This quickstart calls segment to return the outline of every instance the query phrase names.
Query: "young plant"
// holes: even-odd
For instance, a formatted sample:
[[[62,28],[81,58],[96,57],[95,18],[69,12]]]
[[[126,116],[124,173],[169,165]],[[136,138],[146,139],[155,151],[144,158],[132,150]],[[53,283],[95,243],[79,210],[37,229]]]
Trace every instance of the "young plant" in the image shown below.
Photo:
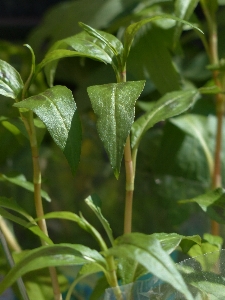
[[[111,34],[95,29],[83,23],[79,23],[84,31],[74,36],[59,41],[54,44],[40,63],[36,65],[34,52],[28,45],[32,58],[31,70],[27,81],[23,83],[20,75],[10,64],[0,60],[0,93],[15,100],[14,107],[18,109],[20,117],[25,126],[30,143],[33,163],[33,180],[34,200],[37,218],[33,219],[18,205],[13,201],[4,197],[0,197],[0,213],[3,217],[13,221],[27,228],[41,238],[42,246],[29,251],[9,272],[0,284],[0,292],[2,292],[24,274],[45,267],[49,267],[55,299],[62,299],[54,266],[61,266],[82,265],[81,270],[69,289],[66,300],[70,299],[74,286],[83,278],[93,273],[103,272],[107,285],[114,288],[115,295],[118,300],[122,300],[123,296],[119,284],[119,280],[124,284],[132,283],[143,274],[150,272],[177,290],[188,299],[194,299],[180,273],[177,269],[169,255],[173,251],[179,246],[187,253],[193,245],[201,245],[201,240],[199,236],[186,237],[178,234],[158,234],[146,235],[139,233],[131,233],[132,215],[132,207],[137,153],[141,141],[146,132],[157,123],[187,111],[194,103],[201,93],[208,93],[208,88],[195,88],[173,91],[165,94],[153,105],[151,109],[134,121],[134,106],[144,87],[145,81],[126,81],[126,68],[128,56],[136,33],[145,25],[152,22],[169,19],[178,22],[175,31],[175,38],[179,37],[181,30],[181,23],[200,31],[196,26],[175,16],[162,14],[143,19],[128,26],[124,33],[124,43]],[[124,229],[124,235],[114,240],[111,228],[101,212],[98,198],[91,196],[87,198],[86,202],[100,220],[107,234],[111,246],[103,239],[101,235],[82,215],[78,215],[72,212],[52,212],[44,214],[41,197],[45,195],[41,188],[41,178],[37,132],[34,114],[43,122],[55,142],[63,152],[74,175],[79,161],[81,142],[81,127],[76,106],[71,91],[63,86],[53,86],[58,59],[75,56],[94,59],[111,65],[115,73],[116,82],[88,87],[88,92],[93,110],[97,117],[97,126],[98,132],[107,153],[116,178],[119,178],[121,162],[124,155],[126,175],[126,186]],[[53,218],[68,220],[76,223],[84,230],[91,234],[98,243],[100,252],[79,244],[56,244],[49,238],[45,220]],[[43,68],[50,88],[40,94],[29,97],[29,91],[33,82]],[[186,11],[194,9],[195,1],[190,1],[190,5],[186,7]],[[5,230],[5,238],[9,237]],[[210,292],[214,293],[214,289],[210,288]],[[16,211],[21,216],[15,216]],[[192,279],[187,282],[192,284]],[[10,213],[8,209],[14,212]]]

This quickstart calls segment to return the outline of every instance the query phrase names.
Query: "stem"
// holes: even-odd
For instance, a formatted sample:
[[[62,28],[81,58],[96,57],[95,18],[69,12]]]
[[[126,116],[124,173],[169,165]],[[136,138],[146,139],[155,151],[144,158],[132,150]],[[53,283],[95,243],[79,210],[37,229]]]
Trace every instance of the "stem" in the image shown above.
[[[217,124],[216,141],[214,159],[214,168],[212,176],[212,189],[214,189],[222,186],[221,169],[221,159],[222,137],[223,118],[224,112],[224,95],[220,94],[216,94],[216,108]],[[215,13],[213,14],[210,12],[207,6],[203,0],[201,2],[202,8],[208,24],[209,32],[209,58],[211,63],[216,65],[219,63],[218,50],[218,43],[217,26],[215,17]],[[213,78],[216,85],[222,90],[222,83],[219,77],[219,71],[214,69],[213,74]],[[213,235],[219,235],[220,231],[218,222],[212,221],[211,224],[211,231]]]
[[[124,151],[125,168],[126,176],[126,191],[125,202],[124,223],[124,234],[131,233],[132,229],[132,209],[133,201],[134,181],[134,170],[131,151],[130,139],[130,135],[128,135],[125,146]],[[126,72],[125,65],[122,72],[117,74],[117,82],[126,82]]]
[[[22,251],[21,250],[21,248],[17,241],[15,237],[9,229],[5,221],[1,215],[0,218],[0,229],[2,232],[4,236],[7,243],[11,250],[18,252]]]
[[[33,112],[29,111],[28,116],[24,114],[21,114],[22,118],[23,121],[28,133],[30,142],[32,156],[33,168],[33,173],[34,195],[34,200],[35,204],[36,214],[38,218],[42,218],[38,222],[38,224],[41,230],[48,236],[48,232],[46,222],[42,217],[43,217],[44,213],[41,195],[41,173],[39,161],[39,154],[37,142],[36,133],[33,120]],[[62,296],[61,295],[59,286],[58,279],[55,267],[49,267],[50,276],[51,278],[54,296],[54,300],[62,300]],[[45,241],[41,240],[42,245],[44,245],[47,243]]]
[[[128,137],[125,145],[124,154],[125,163],[126,177],[126,191],[125,206],[124,225],[124,234],[129,233],[131,232],[132,228],[132,205],[133,201],[134,181],[134,175],[132,158],[131,154],[130,137],[129,135]]]

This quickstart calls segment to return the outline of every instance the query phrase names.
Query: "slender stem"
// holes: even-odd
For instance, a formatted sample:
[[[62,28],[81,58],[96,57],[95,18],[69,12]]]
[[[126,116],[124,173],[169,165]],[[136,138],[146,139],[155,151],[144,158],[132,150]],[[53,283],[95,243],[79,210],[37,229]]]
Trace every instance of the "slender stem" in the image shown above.
[[[217,126],[216,139],[214,159],[214,168],[212,176],[212,189],[214,189],[222,186],[221,171],[221,159],[222,137],[223,118],[224,112],[224,95],[220,94],[216,94],[216,104]],[[218,43],[217,26],[215,17],[215,13],[212,14],[209,10],[204,0],[201,0],[201,5],[207,21],[209,30],[209,57],[211,64],[217,65],[219,63],[218,50]],[[219,71],[214,69],[213,74],[213,78],[216,85],[222,90],[222,83],[219,77]],[[211,232],[215,235],[219,235],[220,231],[218,222],[212,221],[211,224]]]
[[[13,268],[15,264],[11,253],[8,247],[7,242],[5,238],[5,234],[3,233],[2,228],[4,228],[4,224],[3,227],[1,226],[0,233],[0,241],[2,245],[3,250],[6,256],[8,263],[11,268]],[[17,279],[17,282],[18,288],[23,300],[29,300],[24,283],[21,277]],[[0,224],[2,225],[2,223]],[[8,227],[7,228],[8,230]]]
[[[134,181],[134,169],[133,165],[131,149],[130,140],[130,134],[127,138],[124,150],[125,169],[126,175],[126,192],[125,201],[124,222],[124,234],[131,233],[132,229],[132,211],[133,201]],[[125,65],[122,72],[117,74],[117,81],[120,82],[126,82],[126,72]]]
[[[11,250],[18,252],[22,251],[21,250],[21,248],[17,241],[15,237],[9,229],[9,228],[6,223],[2,216],[0,216],[0,228],[7,242],[7,243]]]
[[[34,195],[34,199],[37,217],[39,218],[43,217],[44,213],[44,212],[41,195],[41,173],[39,161],[39,154],[36,133],[33,120],[33,114],[30,110],[27,115],[29,116],[22,114],[21,113],[22,119],[27,130],[29,136],[32,156],[33,168],[33,173]],[[49,270],[52,283],[53,291],[55,300],[62,300],[62,297],[60,291],[57,274],[56,270],[54,267],[50,267]],[[48,236],[48,232],[46,223],[45,219],[41,219],[37,222],[41,230]],[[45,241],[41,240],[42,245],[46,245]]]
[[[132,158],[131,154],[130,137],[129,135],[128,137],[125,145],[124,154],[125,161],[126,179],[126,191],[125,206],[124,225],[124,233],[130,233],[132,229],[132,207],[133,201],[134,181],[134,175]]]

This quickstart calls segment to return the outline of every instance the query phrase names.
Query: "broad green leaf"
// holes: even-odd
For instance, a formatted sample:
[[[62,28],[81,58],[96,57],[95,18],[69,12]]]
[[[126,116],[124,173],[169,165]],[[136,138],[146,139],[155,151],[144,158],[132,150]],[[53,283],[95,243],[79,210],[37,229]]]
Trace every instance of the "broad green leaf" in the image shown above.
[[[178,246],[181,246],[181,248],[185,247],[185,249],[189,248],[193,246],[193,244],[197,244],[199,245],[201,244],[201,240],[200,236],[196,235],[192,236],[185,236],[174,233],[166,234],[168,233],[154,233],[156,234],[152,234],[151,236],[159,240],[162,247],[164,251],[165,251],[169,254],[173,252]]]
[[[114,239],[112,234],[112,230],[108,222],[104,217],[102,214],[100,206],[101,205],[101,201],[99,197],[95,194],[90,196],[85,199],[86,204],[89,206],[98,218],[103,226],[107,234],[112,245],[114,244]]]
[[[196,203],[201,207],[204,212],[206,212],[209,217],[219,223],[224,224],[225,222],[225,190],[221,188],[217,188],[216,190],[210,191],[205,194],[196,197],[191,199],[181,200],[180,199],[179,203],[191,203],[195,202]]]
[[[207,131],[204,123],[202,122],[207,121],[205,117],[196,115],[186,114],[186,115],[175,118],[171,120],[171,122],[188,134],[196,138],[199,142],[202,148],[204,153],[207,160],[209,171],[212,176],[214,163],[213,160],[213,156],[209,147],[207,139]]]
[[[187,1],[180,0],[176,0],[175,3],[175,14],[178,18],[187,20],[190,18],[194,11],[199,1],[200,0],[185,0]],[[177,26],[175,27],[174,36],[174,40],[176,44],[177,42],[180,37],[182,31],[183,25],[182,23],[178,22],[177,21]]]
[[[188,22],[174,16],[165,14],[161,14],[163,15],[160,15],[149,18],[144,19],[138,22],[134,23],[127,27],[125,32],[124,39],[124,60],[125,62],[128,56],[134,38],[138,30],[143,26],[150,22],[162,19],[170,19],[181,22],[182,23],[190,26],[193,28],[202,32],[199,28],[192,24]]]
[[[136,261],[145,267],[147,271],[153,274],[163,281],[167,282],[180,292],[185,295],[187,299],[193,299],[181,275],[177,270],[175,265],[170,257],[162,248],[159,241],[156,239],[154,237],[139,233],[132,233],[119,237],[116,241],[116,246],[108,250],[104,255],[115,255],[115,257],[132,259]]]
[[[136,101],[144,88],[144,81],[137,81],[131,82],[114,83],[97,86],[88,87],[87,91],[91,101],[93,109],[98,118],[97,123],[97,127],[99,135],[103,143],[110,160],[116,179],[119,175],[121,162],[123,155],[124,147],[134,119],[134,106]]]
[[[83,264],[88,261],[89,257],[85,258],[80,253],[77,249],[76,245],[64,244],[58,244],[60,245],[44,246],[32,250],[27,254],[25,258],[18,262],[3,279],[0,284],[0,294],[7,288],[13,284],[18,278],[31,271],[37,270],[48,267],[53,266],[69,266]]]
[[[64,86],[55,86],[38,95],[28,98],[18,103],[14,104],[15,107],[24,108],[34,111],[43,122],[46,126],[50,134],[55,142],[63,152],[71,168],[73,174],[74,174],[79,162],[80,155],[81,141],[81,127],[77,111],[76,105],[73,98],[72,92]]]
[[[0,180],[2,180],[7,181],[11,183],[19,186],[29,191],[34,192],[34,187],[33,183],[27,181],[24,175],[21,174],[16,176],[10,177],[12,176],[7,176],[3,174],[0,173]],[[41,196],[46,200],[50,202],[51,200],[49,196],[46,191],[41,190]]]
[[[21,92],[23,88],[23,82],[20,75],[11,65],[6,62],[2,60],[0,60],[0,94],[11,98],[16,99]]]
[[[155,124],[160,121],[167,119],[182,113],[192,106],[198,94],[197,90],[186,90],[184,91],[177,91],[169,93],[164,96],[157,101],[155,105],[151,110],[147,112],[135,121],[132,127],[131,134],[131,144],[133,149],[137,149],[140,143],[141,139],[147,130],[151,128]]]

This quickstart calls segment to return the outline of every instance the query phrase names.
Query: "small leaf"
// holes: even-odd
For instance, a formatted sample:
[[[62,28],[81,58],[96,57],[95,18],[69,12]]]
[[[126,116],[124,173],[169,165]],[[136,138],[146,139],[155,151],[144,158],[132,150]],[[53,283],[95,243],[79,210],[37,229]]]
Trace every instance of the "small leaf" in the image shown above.
[[[38,95],[28,98],[18,103],[14,104],[15,107],[24,108],[34,111],[43,122],[46,126],[53,139],[55,142],[63,152],[71,168],[73,174],[74,174],[79,162],[80,157],[81,141],[81,127],[77,111],[76,105],[73,98],[72,92],[64,86],[56,86]]]
[[[11,65],[6,62],[2,60],[0,60],[0,94],[4,95],[4,96],[16,99],[23,88],[23,82],[20,75]]]
[[[195,202],[196,203],[201,207],[204,212],[206,212],[209,217],[219,223],[224,224],[225,222],[225,190],[221,188],[216,189],[207,193],[191,199],[184,200],[180,200],[179,203],[191,203]]]
[[[168,233],[157,233],[150,235],[152,236],[159,240],[164,251],[165,251],[169,254],[171,253],[179,246],[181,246],[182,249],[185,245],[185,249],[190,248],[195,244],[201,244],[201,240],[200,236],[196,235],[192,236],[185,236],[174,233],[166,234]]]
[[[115,176],[118,178],[120,170],[121,161],[123,156],[123,152],[127,137],[130,131],[134,118],[134,106],[136,101],[144,88],[144,81],[136,81],[132,82],[112,83],[99,86],[92,86],[87,89],[92,105],[94,111],[98,117],[97,124],[98,133],[103,143],[110,160]]]
[[[156,239],[154,237],[139,233],[132,233],[119,237],[116,241],[116,246],[110,249],[103,254],[108,255],[114,255],[119,258],[132,259],[136,261],[146,268],[147,271],[153,274],[162,280],[169,283],[171,285],[176,289],[186,296],[187,299],[193,299],[181,275],[177,270],[175,265],[170,257],[162,248],[159,241]]]
[[[151,110],[147,112],[135,121],[132,127],[131,133],[131,144],[133,149],[137,149],[140,143],[141,139],[147,130],[151,128],[152,126],[160,121],[167,119],[182,113],[192,106],[198,94],[197,90],[186,90],[184,91],[177,91],[169,93],[165,95],[157,101],[155,105]]]
[[[150,22],[162,19],[171,19],[182,23],[190,26],[195,29],[201,31],[199,32],[203,33],[199,28],[192,24],[188,22],[174,16],[165,14],[161,14],[163,15],[160,15],[149,18],[144,19],[138,22],[134,23],[127,27],[125,32],[124,39],[124,60],[125,62],[128,56],[134,38],[138,30],[143,26]]]
[[[7,181],[11,183],[19,186],[29,191],[34,192],[34,187],[33,183],[27,181],[25,177],[21,174],[17,176],[12,177],[4,175],[5,174],[0,174],[0,179]],[[46,200],[50,202],[51,202],[51,200],[49,196],[46,191],[41,190],[41,196]]]

